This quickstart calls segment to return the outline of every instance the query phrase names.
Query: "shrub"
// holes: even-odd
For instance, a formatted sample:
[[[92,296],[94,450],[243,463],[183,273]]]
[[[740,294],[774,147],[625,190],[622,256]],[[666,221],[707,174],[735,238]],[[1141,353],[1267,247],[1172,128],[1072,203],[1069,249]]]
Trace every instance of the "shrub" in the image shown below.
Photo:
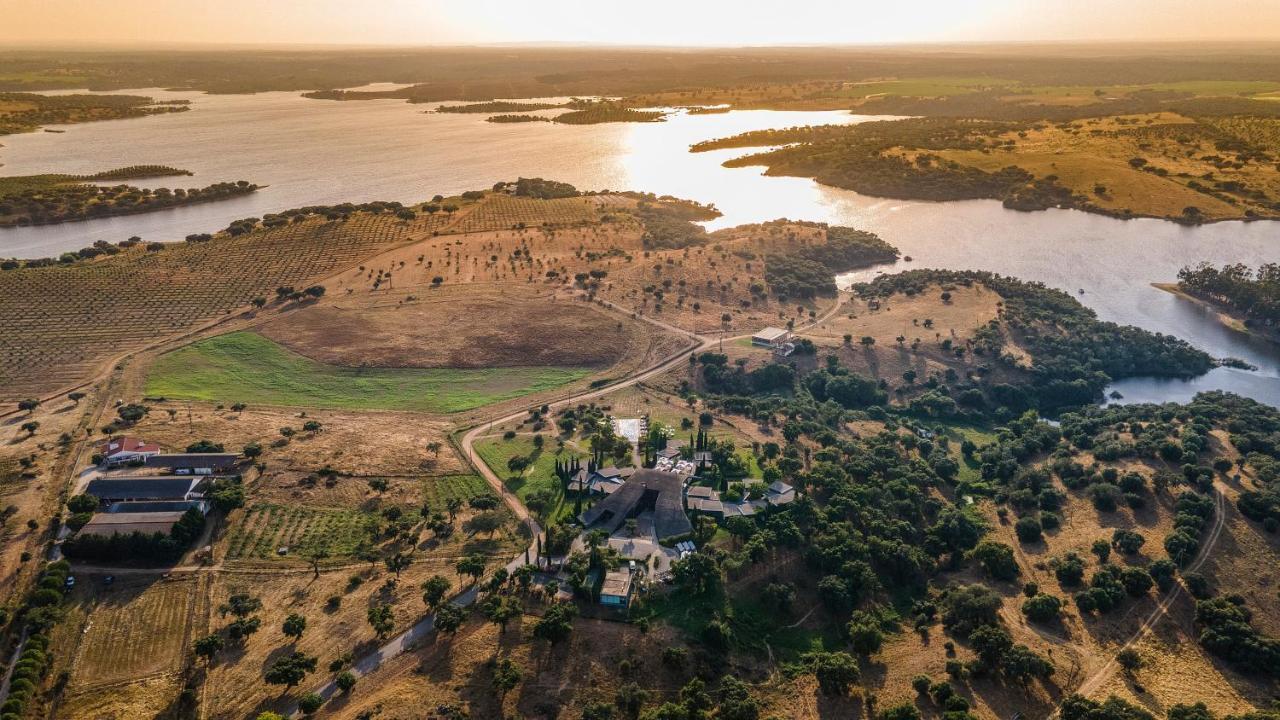
[[[1019,519],[1015,525],[1015,532],[1020,542],[1025,543],[1032,543],[1039,542],[1042,538],[1042,526],[1039,520],[1036,518],[1028,516]]]
[[[972,552],[973,559],[977,561],[989,575],[998,580],[1011,580],[1017,577],[1019,570],[1015,557],[1013,549],[1005,544],[988,540],[984,540],[977,545]]]
[[[311,715],[318,711],[325,701],[320,695],[313,693],[309,693],[300,698],[298,705],[304,715]]]
[[[860,678],[860,672],[857,664],[851,655],[841,652],[821,652],[815,653],[812,659],[813,670],[821,691],[824,695],[846,695],[853,684],[857,683]]]
[[[980,625],[995,624],[998,620],[998,612],[1003,603],[1001,597],[991,589],[981,585],[966,585],[951,589],[946,595],[943,623],[961,637],[968,635]]]
[[[1145,537],[1135,531],[1124,529],[1116,529],[1113,534],[1111,544],[1121,552],[1127,555],[1132,555],[1137,553],[1145,543]]]
[[[1022,611],[1027,618],[1035,622],[1048,623],[1059,618],[1063,602],[1056,596],[1045,594],[1039,594],[1024,601]]]

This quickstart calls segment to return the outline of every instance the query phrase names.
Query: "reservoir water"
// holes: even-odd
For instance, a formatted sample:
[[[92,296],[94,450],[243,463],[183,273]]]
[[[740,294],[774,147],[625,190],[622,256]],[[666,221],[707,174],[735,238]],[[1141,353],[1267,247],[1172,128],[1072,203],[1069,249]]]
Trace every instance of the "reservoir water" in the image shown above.
[[[745,151],[687,152],[691,143],[757,129],[881,119],[838,112],[739,111],[702,115],[675,114],[663,123],[567,126],[550,123],[489,124],[482,115],[431,113],[432,105],[411,105],[398,100],[342,102],[308,100],[295,93],[219,96],[157,90],[130,92],[193,102],[191,112],[136,119],[63,126],[64,133],[34,133],[0,137],[0,174],[86,173],[135,164],[166,164],[195,172],[179,184],[191,186],[241,179],[270,186],[252,195],[227,201],[138,215],[53,226],[0,230],[0,257],[41,257],[137,235],[147,240],[176,241],[191,233],[216,231],[235,219],[306,205],[373,200],[419,201],[437,193],[450,194],[528,175],[564,180],[584,189],[633,189],[714,203],[725,215],[708,225],[711,229],[784,217],[848,225],[876,232],[915,260],[898,266],[992,270],[1069,291],[1104,319],[1179,336],[1213,355],[1237,357],[1259,367],[1256,372],[1220,368],[1190,382],[1129,379],[1116,385],[1127,401],[1185,400],[1200,390],[1221,388],[1280,406],[1280,348],[1226,329],[1205,309],[1152,287],[1151,283],[1172,281],[1182,266],[1199,262],[1256,264],[1280,260],[1280,223],[1222,223],[1192,228],[1155,220],[1118,220],[1075,211],[1015,212],[994,201],[935,203],[878,199],[819,185],[807,179],[764,177],[760,168],[726,169],[720,163]],[[170,187],[179,179],[162,178],[138,183]]]

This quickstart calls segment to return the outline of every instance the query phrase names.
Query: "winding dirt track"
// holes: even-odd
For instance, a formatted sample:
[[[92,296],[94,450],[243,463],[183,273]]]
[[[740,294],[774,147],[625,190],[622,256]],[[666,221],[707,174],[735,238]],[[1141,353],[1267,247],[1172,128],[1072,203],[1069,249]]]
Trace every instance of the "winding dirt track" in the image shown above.
[[[1119,666],[1114,656],[1124,650],[1132,647],[1156,626],[1169,613],[1169,609],[1185,590],[1180,583],[1175,583],[1174,587],[1158,602],[1156,606],[1124,644],[1117,649],[1103,666],[1092,675],[1084,680],[1074,693],[1088,697],[1105,683]],[[1214,522],[1195,559],[1183,572],[1194,572],[1199,570],[1208,558],[1221,535],[1226,520],[1226,503],[1224,494],[1215,487],[1215,515]],[[1050,716],[1050,719],[1059,717],[1061,709],[1061,701]]]

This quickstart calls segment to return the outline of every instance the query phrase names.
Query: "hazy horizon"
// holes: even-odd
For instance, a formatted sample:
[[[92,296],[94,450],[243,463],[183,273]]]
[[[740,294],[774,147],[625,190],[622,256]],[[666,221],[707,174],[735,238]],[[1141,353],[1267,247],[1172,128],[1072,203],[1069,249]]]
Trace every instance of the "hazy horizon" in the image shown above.
[[[247,46],[386,47],[547,44],[646,47],[708,47],[1050,43],[1274,42],[1280,39],[1280,4],[1263,0],[1135,0],[1121,5],[1103,0],[976,0],[967,4],[927,0],[890,4],[862,2],[795,2],[779,15],[776,4],[752,0],[731,3],[718,0],[694,4],[655,0],[644,5],[607,9],[576,0],[548,0],[538,5],[516,6],[496,0],[477,0],[464,6],[412,0],[379,0],[361,5],[338,0],[279,0],[271,3],[231,0],[216,4],[181,0],[0,0],[0,43],[11,46]]]

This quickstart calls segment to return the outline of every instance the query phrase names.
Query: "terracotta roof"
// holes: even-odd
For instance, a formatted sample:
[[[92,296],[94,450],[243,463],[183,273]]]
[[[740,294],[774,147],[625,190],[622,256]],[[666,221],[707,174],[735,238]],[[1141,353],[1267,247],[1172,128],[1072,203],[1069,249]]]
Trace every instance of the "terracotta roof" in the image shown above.
[[[80,534],[97,535],[128,534],[136,531],[149,534],[157,532],[168,533],[183,514],[182,512],[158,512],[156,513],[119,513],[97,514],[80,530]]]
[[[115,454],[125,452],[148,453],[157,453],[161,450],[158,444],[150,443],[140,439],[126,436],[121,436],[107,441],[99,446],[99,453],[105,457],[109,457]]]

